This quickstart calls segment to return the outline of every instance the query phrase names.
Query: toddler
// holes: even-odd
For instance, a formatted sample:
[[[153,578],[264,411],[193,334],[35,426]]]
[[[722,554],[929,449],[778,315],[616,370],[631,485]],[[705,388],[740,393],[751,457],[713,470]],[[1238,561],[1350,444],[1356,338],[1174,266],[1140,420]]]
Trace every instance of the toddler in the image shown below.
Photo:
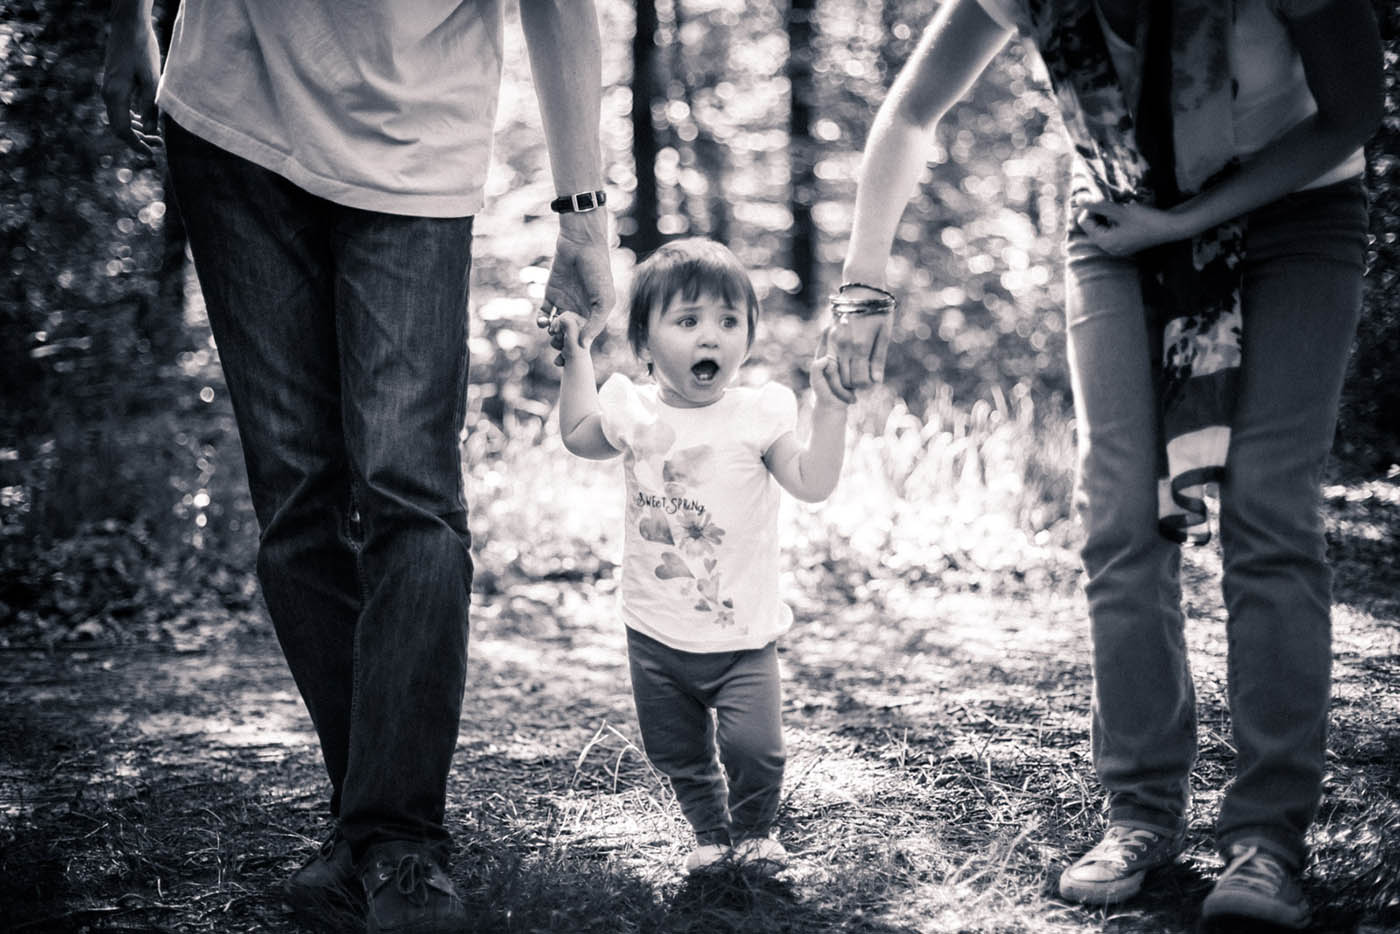
[[[753,343],[759,305],[747,273],[728,247],[696,237],[666,244],[636,268],[630,296],[628,340],[652,378],[642,386],[617,373],[598,390],[588,346],[580,346],[581,317],[560,311],[549,328],[564,357],[559,419],[564,445],[575,455],[598,460],[623,455],[627,499],[621,598],[633,692],[645,754],[667,776],[697,839],[683,866],[692,873],[728,859],[767,874],[782,869],[787,852],[771,834],[786,759],[780,721],[781,695],[775,640],[791,626],[792,612],[777,595],[779,485],[804,502],[827,498],[837,483],[844,454],[846,407],[828,388],[836,365],[822,347],[811,371],[816,403],[806,444],[795,436],[797,406],[793,391],[774,382],[755,387],[731,386]]]

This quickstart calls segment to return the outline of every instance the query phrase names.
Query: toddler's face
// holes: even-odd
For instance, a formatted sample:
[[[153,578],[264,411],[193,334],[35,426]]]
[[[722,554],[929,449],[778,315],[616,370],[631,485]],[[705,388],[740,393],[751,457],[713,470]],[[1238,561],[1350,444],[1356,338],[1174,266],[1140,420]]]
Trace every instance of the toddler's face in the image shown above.
[[[679,407],[696,407],[708,405],[718,400],[746,357],[748,344],[748,323],[745,309],[732,307],[719,297],[703,295],[691,301],[677,294],[665,307],[653,307],[649,320],[645,359],[650,362],[664,403]]]

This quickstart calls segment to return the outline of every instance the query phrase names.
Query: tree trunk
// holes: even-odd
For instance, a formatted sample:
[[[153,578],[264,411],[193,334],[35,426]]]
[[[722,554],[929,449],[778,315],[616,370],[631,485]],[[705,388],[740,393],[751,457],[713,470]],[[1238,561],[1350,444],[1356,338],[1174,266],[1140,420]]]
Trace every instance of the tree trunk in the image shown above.
[[[636,188],[632,207],[631,228],[620,240],[639,257],[645,257],[659,245],[658,219],[659,213],[657,183],[655,169],[658,147],[652,116],[653,103],[657,95],[655,35],[659,26],[655,0],[635,0],[636,24],[632,45],[633,62],[631,120],[633,133],[632,152],[635,166]]]
[[[796,300],[804,315],[810,317],[814,312],[814,301],[819,275],[815,228],[812,213],[816,195],[815,152],[811,129],[815,90],[813,66],[813,22],[814,0],[790,0],[787,19],[789,50],[786,70],[790,85],[789,161],[790,165],[790,210],[792,221],[790,245],[791,267],[799,280]]]
[[[706,191],[699,214],[705,224],[701,233],[721,243],[728,243],[731,228],[729,204],[725,194],[725,182],[728,169],[727,149],[700,117],[696,91],[714,87],[723,77],[727,63],[725,54],[730,38],[728,27],[714,23],[712,15],[707,23],[699,49],[693,50],[679,49],[682,67],[677,69],[683,83],[684,96],[695,131],[694,139],[690,144],[696,167],[706,180]],[[684,16],[680,0],[674,0],[676,29],[679,34]]]

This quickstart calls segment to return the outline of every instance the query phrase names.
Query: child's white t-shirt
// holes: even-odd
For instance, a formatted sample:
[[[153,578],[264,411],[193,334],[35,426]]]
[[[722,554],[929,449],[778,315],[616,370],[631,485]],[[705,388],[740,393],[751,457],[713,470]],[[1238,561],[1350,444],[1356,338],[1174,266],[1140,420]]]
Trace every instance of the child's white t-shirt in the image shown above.
[[[795,429],[797,409],[794,393],[780,384],[729,388],[717,402],[698,408],[677,408],[662,401],[654,384],[638,386],[621,373],[608,379],[600,391],[602,433],[623,455],[627,494],[621,598],[622,617],[628,626],[675,649],[691,652],[725,652],[761,648],[791,628],[792,610],[778,598],[778,516],[782,492],[762,459],[776,439]]]

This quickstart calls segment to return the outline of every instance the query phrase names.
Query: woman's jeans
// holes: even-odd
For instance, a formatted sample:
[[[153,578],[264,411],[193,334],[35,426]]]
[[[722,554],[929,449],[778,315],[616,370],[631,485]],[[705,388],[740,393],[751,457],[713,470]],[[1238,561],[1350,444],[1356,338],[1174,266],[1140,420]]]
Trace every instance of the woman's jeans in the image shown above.
[[[701,844],[722,844],[767,835],[777,814],[786,758],[781,726],[781,688],[776,643],[752,651],[695,653],[674,649],[629,627],[627,633],[630,676],[645,753],[653,765],[670,779],[680,807]]]
[[[448,836],[443,825],[447,776],[456,741],[466,675],[471,558],[459,452],[467,379],[467,319],[471,218],[429,219],[355,210],[312,196],[281,177],[192,136],[166,118],[165,134],[170,170],[239,428],[260,537],[257,571],[278,639],[314,723],[333,788],[331,808],[357,859],[370,844],[392,839],[421,841],[445,852]]]
[[[1330,578],[1320,513],[1321,476],[1334,433],[1340,391],[1359,314],[1367,212],[1359,180],[1292,194],[1250,214],[1243,284],[1243,364],[1226,470],[1219,492],[1224,599],[1228,612],[1228,697],[1237,753],[1235,781],[1226,790],[1215,833],[1221,849],[1247,838],[1297,864],[1305,857],[1304,835],[1320,803],[1330,688]],[[1196,755],[1196,706],[1184,639],[1177,546],[1157,533],[1158,418],[1152,382],[1149,335],[1134,261],[1106,255],[1077,233],[1067,249],[1068,349],[1079,437],[1078,506],[1087,533],[1083,551],[1093,642],[1092,754],[1099,778],[1109,794],[1109,818],[1176,833],[1184,828],[1189,776]]]

